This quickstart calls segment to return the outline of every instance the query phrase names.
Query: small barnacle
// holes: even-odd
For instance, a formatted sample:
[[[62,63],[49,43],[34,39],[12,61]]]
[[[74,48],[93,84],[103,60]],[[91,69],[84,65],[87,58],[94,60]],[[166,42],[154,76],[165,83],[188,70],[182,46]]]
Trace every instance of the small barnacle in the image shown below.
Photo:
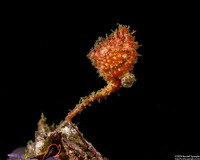
[[[124,76],[121,80],[122,85],[124,88],[128,88],[132,87],[133,83],[136,81],[135,76],[134,74],[130,73],[128,73],[128,74]]]

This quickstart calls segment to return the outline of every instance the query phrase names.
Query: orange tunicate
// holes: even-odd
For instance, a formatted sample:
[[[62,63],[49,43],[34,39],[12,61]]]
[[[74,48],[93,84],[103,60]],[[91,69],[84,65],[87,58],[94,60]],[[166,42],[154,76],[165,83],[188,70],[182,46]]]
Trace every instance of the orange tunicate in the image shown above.
[[[135,37],[131,35],[136,31],[134,31],[130,33],[129,31],[129,27],[121,25],[119,25],[117,29],[110,35],[105,39],[101,38],[98,39],[94,47],[88,55],[88,57],[92,62],[93,65],[97,68],[98,72],[107,82],[108,83],[121,83],[121,79],[125,76],[131,73],[128,73],[133,69],[134,65],[137,61],[137,56],[139,55],[136,50],[140,47],[139,46],[137,42],[135,42]]]
[[[129,32],[129,27],[120,25],[118,25],[118,29],[112,32],[112,34],[105,38],[107,39],[99,38],[96,42],[93,48],[88,55],[88,57],[92,62],[93,65],[97,68],[98,72],[107,82],[107,86],[101,89],[96,92],[92,92],[88,97],[81,98],[81,100],[71,112],[66,116],[67,121],[71,121],[73,117],[79,113],[87,106],[93,101],[108,97],[110,94],[114,92],[122,86],[126,88],[130,88],[136,80],[134,74],[129,72],[133,69],[135,63],[137,62],[137,58],[139,55],[136,50],[140,47],[136,41],[135,43],[135,37],[131,35],[136,31]]]

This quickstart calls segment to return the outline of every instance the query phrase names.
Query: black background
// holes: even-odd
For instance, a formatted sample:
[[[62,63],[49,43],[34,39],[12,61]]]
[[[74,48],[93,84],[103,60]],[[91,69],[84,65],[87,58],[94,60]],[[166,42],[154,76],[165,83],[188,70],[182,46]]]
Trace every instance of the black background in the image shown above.
[[[87,3],[83,2],[53,4],[7,4],[3,10],[1,24],[2,28],[1,74],[1,114],[0,159],[6,159],[6,155],[17,147],[26,145],[27,141],[34,138],[34,133],[37,128],[37,123],[43,111],[50,125],[54,122],[58,124],[79,101],[80,97],[86,96],[103,87],[107,84],[102,78],[98,78],[98,74],[86,56],[99,36],[105,37],[105,33],[109,34],[117,28],[117,23],[129,25],[131,30],[136,30],[136,40],[143,46],[137,50],[142,55],[135,66],[133,71],[138,81],[129,89],[122,88],[105,100],[101,100],[101,103],[96,102],[74,118],[73,122],[78,124],[80,131],[84,133],[85,138],[94,145],[97,150],[104,156],[110,159],[130,159],[163,160],[174,159],[174,155],[200,155],[199,146],[200,142],[199,131],[199,84],[200,80],[199,69],[199,52],[196,48],[198,39],[196,28],[199,20],[195,3],[179,1],[131,1],[114,2],[110,5],[106,2],[99,1]]]

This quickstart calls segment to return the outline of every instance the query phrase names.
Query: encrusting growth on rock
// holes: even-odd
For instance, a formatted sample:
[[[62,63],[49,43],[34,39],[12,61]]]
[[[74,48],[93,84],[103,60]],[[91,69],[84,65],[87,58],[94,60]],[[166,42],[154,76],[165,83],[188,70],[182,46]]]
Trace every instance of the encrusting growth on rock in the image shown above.
[[[135,37],[131,35],[136,31],[129,32],[129,27],[121,25],[118,25],[118,29],[112,32],[106,39],[100,37],[95,43],[94,47],[88,55],[89,60],[90,59],[100,75],[107,82],[107,86],[106,86],[95,93],[95,92],[91,93],[88,97],[81,98],[81,102],[69,113],[67,117],[66,116],[67,121],[71,121],[74,116],[79,113],[87,106],[92,102],[101,98],[105,98],[110,95],[110,93],[114,92],[122,86],[126,88],[130,88],[136,80],[134,74],[130,73],[133,69],[134,65],[137,61],[137,57],[140,56],[136,51],[139,47],[138,42],[135,41]]]
[[[46,119],[42,113],[42,115],[40,120],[38,123],[38,129],[35,134],[35,142],[29,141],[27,145],[27,149],[26,153],[23,157],[23,160],[94,160],[106,160],[106,158],[103,158],[101,154],[94,148],[92,144],[87,141],[83,136],[83,134],[79,131],[77,126],[74,124],[70,122],[66,122],[62,123],[62,127],[59,126],[58,125],[56,129],[54,126],[48,126],[48,124],[46,124]],[[19,159],[19,155],[15,155],[17,159],[18,157]],[[12,154],[10,154],[10,157],[15,156]]]

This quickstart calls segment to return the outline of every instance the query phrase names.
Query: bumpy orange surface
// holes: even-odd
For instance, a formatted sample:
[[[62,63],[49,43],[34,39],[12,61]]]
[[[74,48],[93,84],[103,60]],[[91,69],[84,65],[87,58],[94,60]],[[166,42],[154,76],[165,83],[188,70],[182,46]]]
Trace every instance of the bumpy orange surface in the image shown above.
[[[119,28],[113,32],[110,36],[105,39],[101,38],[96,42],[95,46],[88,55],[88,57],[92,62],[93,64],[97,69],[100,74],[100,76],[103,76],[105,80],[109,83],[110,82],[114,83],[117,81],[119,81],[127,74],[132,70],[134,65],[137,61],[137,57],[138,55],[136,50],[137,50],[139,46],[137,42],[135,42],[135,38],[131,35],[135,32],[129,33],[129,28],[125,26],[119,25]]]

